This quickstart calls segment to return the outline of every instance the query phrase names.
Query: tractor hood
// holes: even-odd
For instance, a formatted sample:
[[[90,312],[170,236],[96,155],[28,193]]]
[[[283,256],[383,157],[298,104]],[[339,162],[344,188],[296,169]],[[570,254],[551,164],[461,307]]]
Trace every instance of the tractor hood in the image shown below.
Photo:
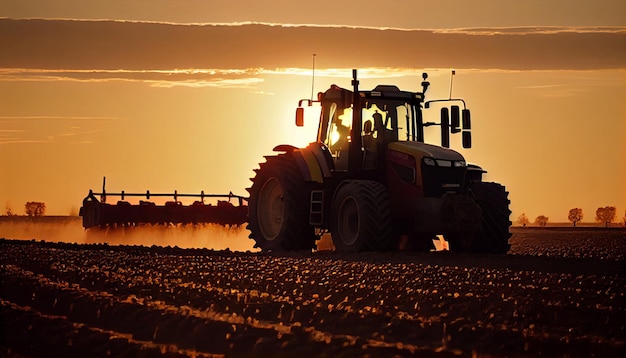
[[[451,149],[419,142],[408,141],[406,142],[395,142],[390,144],[388,148],[392,150],[412,155],[419,160],[425,157],[429,157],[434,159],[438,159],[452,161],[464,161],[464,157],[459,153]]]

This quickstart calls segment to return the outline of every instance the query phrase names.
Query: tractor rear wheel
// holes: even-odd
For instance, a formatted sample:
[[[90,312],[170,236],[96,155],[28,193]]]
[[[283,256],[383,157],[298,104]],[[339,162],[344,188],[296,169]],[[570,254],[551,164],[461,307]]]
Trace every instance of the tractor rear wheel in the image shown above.
[[[481,232],[474,236],[471,245],[471,251],[483,253],[496,253],[503,254],[507,253],[510,248],[509,239],[512,236],[509,230],[511,225],[508,193],[504,186],[497,183],[485,182],[472,183],[471,191],[477,204],[482,208],[482,228]]]
[[[294,158],[287,154],[267,157],[267,162],[260,164],[252,185],[248,190],[250,194],[249,203],[248,229],[251,231],[250,238],[256,241],[255,247],[259,247],[263,250],[285,251],[290,250],[309,250],[315,247],[316,238],[314,228],[308,222],[308,192]]]
[[[376,250],[387,250],[395,247],[397,243],[394,237],[392,228],[390,203],[387,191],[379,182],[364,180],[355,180],[344,183],[338,190],[333,200],[331,212],[331,232],[334,245],[338,251],[349,252]]]

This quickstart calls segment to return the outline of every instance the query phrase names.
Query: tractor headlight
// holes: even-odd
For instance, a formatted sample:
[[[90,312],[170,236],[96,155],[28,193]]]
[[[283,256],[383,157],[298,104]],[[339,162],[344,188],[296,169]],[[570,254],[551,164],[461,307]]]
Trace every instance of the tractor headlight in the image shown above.
[[[448,167],[462,168],[467,166],[466,162],[464,161],[453,161],[441,159],[436,159],[429,157],[424,157],[423,160],[424,164],[429,166]]]

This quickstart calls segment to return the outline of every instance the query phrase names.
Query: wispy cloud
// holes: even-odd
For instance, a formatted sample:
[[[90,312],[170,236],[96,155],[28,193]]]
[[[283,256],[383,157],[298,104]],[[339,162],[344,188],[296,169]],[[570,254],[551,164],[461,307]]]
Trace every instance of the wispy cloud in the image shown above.
[[[0,122],[5,122],[28,121],[37,121],[46,120],[44,121],[53,120],[65,120],[88,121],[108,121],[121,120],[117,117],[95,116],[0,116]]]
[[[478,28],[466,28],[444,29],[439,29],[431,30],[435,33],[444,34],[461,34],[481,36],[506,35],[514,36],[525,35],[547,35],[570,34],[626,34],[626,27],[597,26],[577,27],[547,26],[529,26],[527,27],[500,27]]]
[[[162,70],[129,70],[125,69],[111,70],[96,69],[84,70],[59,70],[15,68],[0,69],[0,81],[35,81],[39,82],[54,81],[99,82],[119,81],[142,82],[150,86],[167,88],[176,87],[196,87],[246,88],[264,81],[258,75],[265,71],[258,69],[231,69],[227,70],[221,69],[184,69]]]
[[[594,92],[598,90],[598,88],[608,88],[612,87],[616,88],[621,88],[625,85],[621,78],[610,79],[608,80],[604,79],[600,81],[588,78],[584,81],[578,81],[574,80],[573,83],[556,83],[534,84],[514,87],[517,88],[515,89],[533,92],[538,96],[553,98],[560,98],[580,96],[582,94]]]
[[[0,69],[0,81],[34,81],[38,82],[55,81],[101,82],[115,81],[142,82],[149,86],[162,88],[183,87],[250,88],[264,82],[266,76],[275,76],[290,75],[308,77],[312,76],[312,68],[297,68],[278,68],[274,69],[254,68],[232,70],[210,69],[140,70],[59,70],[37,69],[11,68]],[[429,69],[419,68],[407,68],[367,67],[359,69],[359,78],[393,78],[407,76],[420,76],[423,71]],[[345,78],[351,74],[351,68],[316,68],[315,76],[333,78]],[[20,119],[36,120],[41,119],[73,119],[98,120],[115,119],[104,117],[68,117],[33,116],[29,117],[20,117]],[[14,117],[0,117],[0,121],[13,119]]]
[[[73,140],[67,141],[66,138],[71,137],[75,137],[79,134],[70,135],[64,134],[55,136],[48,136],[37,138],[30,136],[25,136],[21,137],[15,136],[4,136],[0,135],[0,145],[19,144],[52,144],[62,142],[66,142],[72,144],[92,144],[96,142],[89,140]]]
[[[564,84],[550,84],[548,85],[541,85],[521,86],[516,88],[520,89],[527,90],[535,92],[538,96],[557,98],[561,98],[577,96],[589,90],[580,86],[575,86]]]
[[[27,139],[11,138],[1,138],[0,136],[0,145],[13,144],[26,144],[47,143],[51,143],[51,141],[47,140],[31,140]]]
[[[99,126],[104,122],[118,121],[117,117],[88,116],[0,116],[0,145],[19,144],[29,144],[33,143],[46,144],[62,143],[83,144],[94,143],[94,136],[103,131]]]
[[[248,88],[256,84],[263,82],[263,79],[259,78],[244,78],[240,79],[218,79],[210,81],[204,80],[167,81],[145,81],[153,87],[171,88],[174,87],[190,87],[194,88],[207,87],[234,88]]]
[[[312,74],[312,68],[298,68],[292,67],[271,69],[255,68],[231,70],[211,69],[140,70],[58,70],[36,69],[0,69],[0,81],[15,81],[48,82],[55,81],[88,82],[111,82],[120,81],[141,83],[149,87],[166,88],[184,87],[193,88],[238,88],[249,89],[254,93],[268,95],[274,95],[261,89],[260,85],[273,76],[300,76],[310,78]],[[364,79],[390,79],[404,77],[420,78],[422,73],[427,71],[432,77],[442,72],[448,74],[451,69],[437,68],[416,68],[367,67],[359,69],[359,78]],[[87,121],[116,121],[122,119],[114,117],[92,116],[0,116],[0,123],[20,121],[55,121],[64,120]],[[345,79],[351,75],[352,68],[316,68],[315,73],[316,78],[330,78]],[[461,70],[466,73],[514,73],[525,72],[522,70],[515,70],[470,68]],[[516,87],[520,89],[541,89],[546,90],[552,87],[566,86],[557,84],[547,85],[543,84],[537,87],[531,85]],[[622,85],[622,78],[615,78],[615,85]],[[532,72],[555,72],[555,70],[532,70]]]
[[[400,77],[417,73],[421,73],[425,69],[409,68],[370,67],[366,67],[364,68],[359,68],[359,77],[364,78],[385,78]],[[296,75],[308,77],[312,76],[312,68],[278,68],[276,69],[263,69],[259,70],[259,74],[268,75]],[[350,74],[352,68],[319,68],[315,70],[315,76],[346,78],[346,74]]]
[[[279,68],[275,69],[253,68],[232,70],[212,69],[140,70],[102,70],[98,69],[86,70],[50,70],[46,69],[0,68],[0,81],[34,81],[38,82],[55,81],[99,82],[116,81],[142,82],[153,87],[169,88],[176,87],[191,87],[248,88],[264,82],[263,76],[297,75],[306,77],[310,77],[312,73],[312,68]],[[398,77],[420,73],[424,69],[392,68],[361,68],[358,75],[362,78],[387,78]],[[319,68],[315,71],[317,76],[343,78],[350,73],[351,68]],[[68,119],[68,117],[47,117],[21,117],[21,119]],[[108,118],[80,117],[72,117],[72,119],[106,119]],[[13,117],[0,117],[0,121],[4,119]]]
[[[43,143],[48,141],[44,139],[38,139],[32,138],[29,134],[27,130],[21,129],[0,129],[0,145],[7,144],[12,144],[35,143]]]

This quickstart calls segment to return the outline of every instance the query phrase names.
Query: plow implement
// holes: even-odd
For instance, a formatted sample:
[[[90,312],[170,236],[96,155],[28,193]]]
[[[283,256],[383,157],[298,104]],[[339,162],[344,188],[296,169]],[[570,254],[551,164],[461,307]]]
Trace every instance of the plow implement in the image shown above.
[[[135,226],[143,224],[199,224],[210,223],[222,225],[241,225],[247,221],[248,209],[245,198],[231,193],[227,194],[207,194],[203,191],[199,194],[182,194],[175,191],[171,193],[152,193],[148,190],[144,193],[126,193],[122,191],[118,193],[107,193],[103,182],[102,192],[97,193],[90,190],[88,195],[83,200],[80,214],[85,229],[96,227],[118,227]],[[172,198],[172,200],[160,205],[148,200],[159,197]],[[179,198],[199,198],[190,205],[184,205]],[[130,197],[143,198],[147,200],[140,200],[138,204],[133,204],[125,200]],[[120,198],[114,205],[106,202],[108,197]],[[218,199],[216,204],[206,204],[204,199]]]

